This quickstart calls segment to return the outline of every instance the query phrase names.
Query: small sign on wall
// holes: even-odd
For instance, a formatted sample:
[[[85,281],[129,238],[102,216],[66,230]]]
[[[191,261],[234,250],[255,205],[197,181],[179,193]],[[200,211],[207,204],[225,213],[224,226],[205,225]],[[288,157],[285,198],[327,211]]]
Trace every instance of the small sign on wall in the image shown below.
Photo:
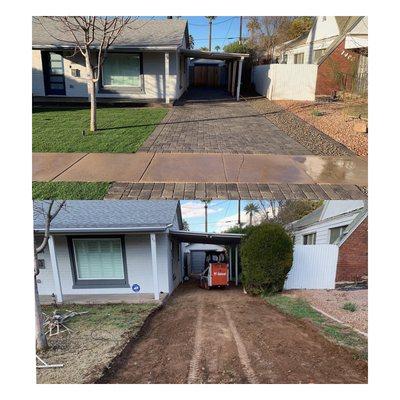
[[[133,284],[132,287],[133,292],[138,293],[136,292],[140,292],[140,286],[137,284]]]

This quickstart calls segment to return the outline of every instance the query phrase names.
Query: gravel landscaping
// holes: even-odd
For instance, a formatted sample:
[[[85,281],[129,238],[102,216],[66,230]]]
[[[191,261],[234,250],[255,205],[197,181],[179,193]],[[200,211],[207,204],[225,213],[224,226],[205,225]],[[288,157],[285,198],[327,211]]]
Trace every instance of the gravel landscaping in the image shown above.
[[[360,156],[367,157],[368,153],[368,137],[366,133],[354,132],[354,122],[359,121],[358,117],[360,114],[362,118],[368,118],[368,104],[363,100],[351,102],[315,102],[293,101],[276,101],[279,105],[314,126],[318,129],[344,145]]]
[[[308,149],[315,155],[334,156],[351,156],[355,154],[344,145],[340,143],[296,115],[292,112],[287,110],[277,103],[264,98],[246,99],[252,107],[267,118],[271,122],[291,137]]]
[[[368,332],[368,289],[352,290],[334,290],[298,290],[285,292],[297,297],[302,298],[308,301],[313,306],[321,310],[356,329],[366,333]],[[356,305],[356,311],[352,312],[342,308],[347,303],[352,303]]]

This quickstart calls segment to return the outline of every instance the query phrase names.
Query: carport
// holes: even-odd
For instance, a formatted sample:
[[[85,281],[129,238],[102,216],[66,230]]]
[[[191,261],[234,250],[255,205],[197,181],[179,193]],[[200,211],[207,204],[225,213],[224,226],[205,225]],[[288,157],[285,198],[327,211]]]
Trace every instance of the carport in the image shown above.
[[[239,247],[243,234],[223,233],[217,233],[195,232],[175,230],[171,230],[170,232],[171,239],[181,244],[184,243],[199,243],[223,245],[229,249],[229,265],[230,281],[235,281],[236,287],[239,283],[239,266],[240,262],[239,257]],[[183,270],[183,263],[181,267]]]
[[[213,52],[197,50],[185,49],[181,49],[179,53],[186,58],[212,60],[217,60],[224,61],[227,67],[228,75],[226,90],[234,97],[239,101],[240,95],[240,85],[242,76],[243,62],[245,58],[249,57],[249,54],[235,53],[217,52]]]

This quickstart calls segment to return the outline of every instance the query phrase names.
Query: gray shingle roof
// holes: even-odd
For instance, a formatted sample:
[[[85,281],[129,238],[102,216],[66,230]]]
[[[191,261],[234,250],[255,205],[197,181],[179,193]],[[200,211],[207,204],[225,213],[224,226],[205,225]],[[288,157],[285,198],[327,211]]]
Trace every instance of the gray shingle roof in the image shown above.
[[[319,221],[323,211],[324,207],[323,205],[313,211],[302,218],[292,223],[292,228],[295,229],[299,229],[299,228],[307,226]]]
[[[187,24],[187,20],[176,19],[154,20],[138,19],[131,22],[124,30],[121,36],[115,42],[113,47],[137,47],[160,46],[179,46],[184,38]],[[32,44],[34,47],[47,46],[64,46],[69,45],[63,40],[73,42],[73,36],[61,25],[55,21],[41,17],[34,17],[32,27]],[[64,41],[56,40],[52,35],[60,39]],[[95,41],[93,45],[99,45]],[[45,30],[41,24],[45,25]]]
[[[172,224],[177,213],[178,201],[156,200],[129,200],[125,201],[117,200],[72,200],[66,202],[65,206],[51,223],[51,230],[77,230],[82,229],[86,230],[91,229],[122,229],[126,230],[130,228],[153,227],[161,227],[165,228],[170,224]],[[43,214],[40,210],[48,210],[49,201],[34,201],[34,229],[39,231],[44,229],[44,219]]]

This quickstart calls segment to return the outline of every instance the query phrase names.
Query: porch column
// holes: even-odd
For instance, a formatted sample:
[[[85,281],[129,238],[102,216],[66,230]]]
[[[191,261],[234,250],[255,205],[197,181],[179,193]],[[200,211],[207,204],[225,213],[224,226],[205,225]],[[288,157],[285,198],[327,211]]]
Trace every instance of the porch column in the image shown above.
[[[242,56],[239,62],[238,74],[237,85],[236,100],[239,101],[240,95],[241,80],[242,72],[243,57]]]
[[[230,245],[229,250],[229,281],[232,281],[232,248]]]
[[[238,265],[239,261],[238,254],[238,245],[236,245],[235,248],[235,283],[237,287],[239,282],[238,277]]]
[[[156,251],[157,253],[156,244],[156,235],[153,233],[150,234],[151,254],[152,264],[153,286],[154,296],[155,300],[159,300],[160,299],[159,290],[158,273],[157,262],[157,256]]]
[[[62,288],[60,280],[58,264],[55,248],[54,237],[50,235],[48,243],[50,256],[52,267],[53,277],[54,283],[54,287],[56,298],[57,303],[62,303],[63,301]]]
[[[165,52],[165,64],[164,69],[165,67],[164,78],[164,91],[165,103],[168,104],[169,104],[169,95],[168,91],[169,77],[170,73],[169,72],[169,53],[167,52]]]

